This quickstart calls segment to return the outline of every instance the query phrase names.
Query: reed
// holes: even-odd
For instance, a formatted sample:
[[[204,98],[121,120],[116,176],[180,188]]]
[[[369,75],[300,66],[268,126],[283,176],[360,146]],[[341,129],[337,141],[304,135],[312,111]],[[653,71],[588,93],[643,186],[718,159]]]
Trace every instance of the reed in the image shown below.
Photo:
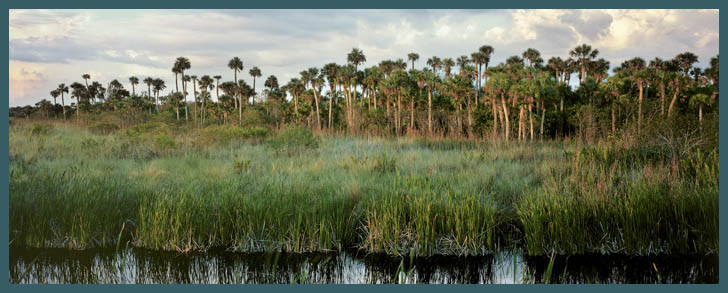
[[[620,253],[633,254],[686,253],[718,253],[718,152],[703,149],[631,148],[609,142],[586,146],[566,142],[498,143],[343,137],[319,137],[315,143],[294,144],[263,129],[228,128],[200,129],[152,123],[111,132],[97,132],[61,124],[37,126],[18,123],[10,126],[10,237],[12,245],[35,247],[117,247],[120,242],[129,242],[138,247],[184,252],[219,247],[242,251],[286,251],[297,252],[342,250],[352,248],[398,255],[478,255],[513,246],[514,242],[528,254]],[[311,141],[304,130],[295,130],[295,137]],[[292,151],[280,151],[283,143]]]

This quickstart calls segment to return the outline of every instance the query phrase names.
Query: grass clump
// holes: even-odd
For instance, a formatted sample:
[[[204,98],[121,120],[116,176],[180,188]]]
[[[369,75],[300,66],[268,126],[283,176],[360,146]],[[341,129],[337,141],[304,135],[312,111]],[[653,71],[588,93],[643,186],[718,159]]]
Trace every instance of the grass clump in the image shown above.
[[[32,123],[32,124],[28,126],[28,134],[31,136],[44,136],[50,134],[54,127],[50,124],[46,123]]]
[[[319,139],[315,137],[313,133],[310,129],[301,127],[286,127],[281,129],[278,135],[268,141],[268,145],[277,152],[284,152],[289,154],[298,153],[308,150],[317,149],[319,146]]]
[[[119,130],[119,126],[117,124],[102,122],[89,127],[89,131],[93,132],[94,133],[104,135],[108,135],[114,133]]]
[[[212,126],[203,128],[198,131],[198,135],[196,143],[200,145],[226,145],[234,143],[238,143],[247,141],[256,142],[261,140],[268,136],[269,132],[267,128],[254,126],[248,127],[243,127],[232,125],[220,125],[216,126]]]

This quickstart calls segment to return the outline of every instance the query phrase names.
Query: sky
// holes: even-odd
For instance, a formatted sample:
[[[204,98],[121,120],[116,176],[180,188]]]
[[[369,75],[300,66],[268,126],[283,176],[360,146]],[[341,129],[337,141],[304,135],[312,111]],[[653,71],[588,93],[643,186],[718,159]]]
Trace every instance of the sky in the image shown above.
[[[62,83],[83,82],[81,76],[86,73],[106,86],[112,79],[117,79],[130,91],[129,76],[136,76],[141,80],[149,76],[164,79],[167,85],[164,95],[174,89],[174,74],[170,71],[176,57],[185,56],[191,60],[191,69],[185,73],[191,75],[222,75],[222,81],[233,79],[233,71],[227,68],[227,61],[236,56],[243,60],[245,70],[237,75],[252,85],[249,69],[256,65],[262,70],[263,78],[275,74],[282,85],[308,67],[320,67],[328,62],[346,63],[346,54],[356,47],[362,49],[367,59],[363,66],[377,65],[381,60],[402,58],[407,61],[407,54],[413,52],[421,55],[414,67],[423,68],[428,57],[455,57],[469,55],[483,45],[495,47],[491,65],[503,62],[508,56],[519,55],[529,47],[540,51],[544,60],[554,56],[567,57],[570,50],[583,42],[601,51],[599,57],[607,59],[614,67],[633,57],[668,59],[689,50],[699,56],[699,67],[707,67],[710,58],[718,54],[719,10],[9,10],[9,106],[34,104],[42,99],[53,100],[48,93]],[[146,91],[146,84],[137,85],[137,92]],[[263,86],[261,81],[255,83],[258,90]]]

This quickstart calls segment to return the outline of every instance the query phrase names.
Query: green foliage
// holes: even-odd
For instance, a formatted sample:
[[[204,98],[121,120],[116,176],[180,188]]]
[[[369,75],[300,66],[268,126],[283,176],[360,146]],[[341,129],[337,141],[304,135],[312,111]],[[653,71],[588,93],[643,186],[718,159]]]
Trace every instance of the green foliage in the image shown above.
[[[295,153],[299,153],[303,151],[315,149],[319,148],[319,139],[315,137],[313,133],[310,129],[301,127],[286,127],[281,129],[278,135],[268,141],[268,145],[277,152]]]
[[[482,143],[444,140],[317,138],[307,129],[287,128],[264,145],[236,141],[240,127],[210,129],[210,140],[232,137],[228,144],[197,145],[197,137],[207,131],[149,123],[110,135],[100,135],[66,126],[56,126],[52,132],[39,136],[53,139],[36,139],[27,126],[15,125],[10,128],[10,237],[12,245],[39,247],[115,247],[120,240],[141,247],[184,252],[219,247],[241,251],[320,251],[356,248],[369,252],[418,255],[447,254],[461,255],[486,254],[501,247],[519,246],[528,254],[595,253],[653,254],[672,253],[718,253],[718,150],[697,146],[684,136],[673,139],[686,143],[637,145],[621,141],[586,146],[564,143]],[[319,147],[317,155],[297,150],[284,157],[269,151],[276,139],[280,150]]]
[[[110,123],[106,123],[102,122],[89,127],[89,131],[99,134],[106,135],[111,134],[119,130],[119,126],[116,124]]]
[[[247,127],[252,126],[260,126],[264,125],[268,123],[265,113],[259,109],[250,107],[246,107],[243,111],[243,116],[242,125]]]
[[[135,125],[127,130],[126,134],[131,137],[138,137],[146,135],[150,135],[166,134],[171,132],[169,125],[165,123],[159,122],[146,122],[148,123],[143,123]]]
[[[34,123],[29,126],[28,127],[28,134],[31,136],[44,136],[49,134],[54,129],[53,125],[45,123]]]
[[[252,165],[252,161],[250,160],[243,159],[237,160],[239,159],[234,159],[233,163],[234,169],[238,174],[246,173],[250,170]]]
[[[237,142],[249,140],[254,141],[260,141],[268,135],[269,131],[267,128],[254,126],[248,127],[243,127],[231,125],[221,125],[217,126],[211,126],[203,128],[198,131],[197,143],[203,145],[225,145]]]
[[[374,159],[373,171],[379,173],[390,173],[396,171],[397,165],[397,157],[391,156],[384,152],[382,152],[372,159]]]
[[[158,135],[154,137],[154,141],[155,145],[163,149],[173,149],[177,146],[176,145],[175,141],[170,137],[166,135]]]

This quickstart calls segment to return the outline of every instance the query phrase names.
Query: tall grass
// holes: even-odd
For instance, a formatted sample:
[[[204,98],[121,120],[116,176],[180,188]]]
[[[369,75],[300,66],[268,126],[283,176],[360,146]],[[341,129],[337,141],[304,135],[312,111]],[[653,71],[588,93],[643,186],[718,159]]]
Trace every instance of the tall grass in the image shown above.
[[[570,143],[487,143],[401,139],[326,137],[314,139],[302,129],[292,130],[300,144],[258,128],[224,127],[193,129],[159,123],[149,123],[111,132],[90,131],[61,124],[39,125],[16,123],[10,127],[10,238],[13,245],[37,247],[113,247],[120,241],[151,249],[186,251],[222,247],[242,251],[322,251],[354,248],[397,255],[484,254],[518,243],[530,254],[595,252],[639,254],[676,253],[718,253],[718,151],[690,151],[681,153],[610,145],[583,147]]]

